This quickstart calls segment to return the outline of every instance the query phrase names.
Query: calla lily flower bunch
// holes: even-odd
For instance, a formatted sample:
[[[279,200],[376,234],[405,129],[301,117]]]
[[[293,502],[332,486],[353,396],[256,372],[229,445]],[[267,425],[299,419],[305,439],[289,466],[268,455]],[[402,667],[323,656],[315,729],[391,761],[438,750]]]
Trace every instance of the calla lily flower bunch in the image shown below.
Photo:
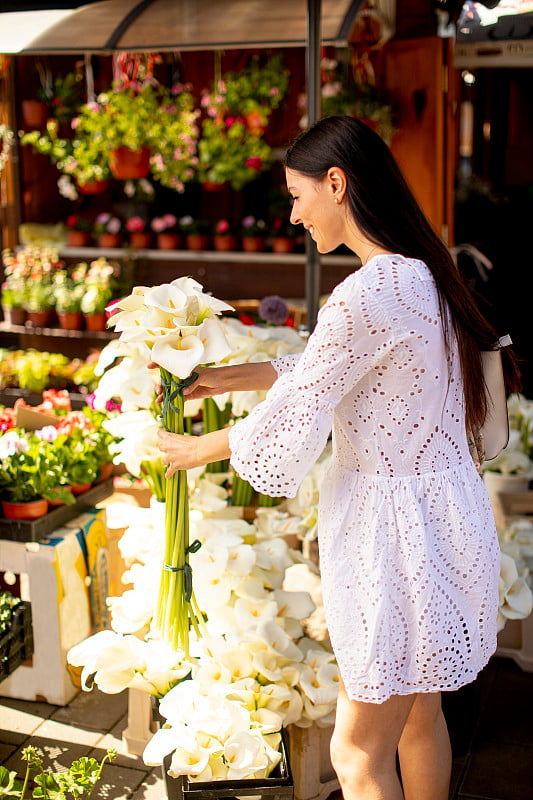
[[[184,434],[184,409],[183,390],[196,366],[219,361],[231,352],[224,331],[218,317],[223,311],[232,310],[231,306],[204,293],[201,284],[191,278],[183,277],[168,284],[152,287],[135,287],[130,295],[114,304],[108,324],[120,333],[120,340],[129,343],[142,343],[149,348],[151,359],[159,366],[164,395],[162,418],[165,429],[175,433]],[[176,647],[181,646],[188,655],[190,625],[199,634],[202,616],[192,590],[192,575],[189,563],[189,533],[187,476],[185,471],[179,470],[165,484],[166,514],[165,518],[166,542],[157,613],[157,625],[164,639]]]

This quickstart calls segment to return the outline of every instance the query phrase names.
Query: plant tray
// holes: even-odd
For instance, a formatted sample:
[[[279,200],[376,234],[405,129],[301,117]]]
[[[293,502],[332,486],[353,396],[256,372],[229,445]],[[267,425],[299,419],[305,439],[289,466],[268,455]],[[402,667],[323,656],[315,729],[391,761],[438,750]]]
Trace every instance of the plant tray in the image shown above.
[[[34,648],[31,606],[29,602],[21,601],[12,608],[9,630],[0,636],[0,682],[8,677],[15,669],[33,655]]]
[[[22,542],[34,542],[44,538],[75,517],[93,508],[99,502],[113,493],[113,477],[92,486],[88,491],[76,497],[76,503],[69,505],[64,505],[51,509],[45,516],[32,520],[13,520],[0,517],[0,539],[12,540]]]
[[[269,800],[294,800],[294,785],[288,757],[288,751],[283,731],[282,730],[281,749],[281,759],[278,765],[268,778],[235,780],[219,780],[207,782],[190,781],[187,775],[174,778],[168,775],[168,771],[171,761],[171,756],[165,757],[163,765],[163,775],[168,800],[214,800],[254,796],[258,798],[269,798]]]

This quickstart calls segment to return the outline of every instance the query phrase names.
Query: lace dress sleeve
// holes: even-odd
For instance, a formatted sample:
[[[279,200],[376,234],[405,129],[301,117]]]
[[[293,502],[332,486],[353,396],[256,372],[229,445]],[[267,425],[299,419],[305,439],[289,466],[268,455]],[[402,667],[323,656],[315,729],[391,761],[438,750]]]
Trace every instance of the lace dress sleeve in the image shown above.
[[[362,281],[354,274],[337,287],[326,304],[319,312],[317,324],[304,352],[292,369],[280,375],[262,403],[255,407],[250,414],[230,429],[231,464],[239,476],[248,480],[257,491],[274,496],[293,497],[306,474],[321,454],[331,431],[334,409],[339,402],[369,370],[379,362],[395,344],[396,336],[391,320],[398,317],[379,294],[379,303],[373,296],[372,281]]]
[[[287,372],[292,371],[302,356],[302,353],[293,353],[275,359],[271,362],[279,377]]]

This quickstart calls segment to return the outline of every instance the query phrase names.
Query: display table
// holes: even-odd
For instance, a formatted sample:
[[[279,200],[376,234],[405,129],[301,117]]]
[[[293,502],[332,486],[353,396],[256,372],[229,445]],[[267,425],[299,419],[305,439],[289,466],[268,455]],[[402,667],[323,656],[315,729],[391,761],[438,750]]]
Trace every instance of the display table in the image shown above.
[[[0,695],[26,700],[43,700],[52,704],[65,705],[80,691],[67,667],[67,651],[97,630],[108,627],[106,600],[108,593],[107,562],[107,534],[105,510],[93,510],[82,513],[39,541],[24,542],[0,539],[0,573],[13,573],[20,577],[21,597],[31,603],[33,621],[34,653],[29,663],[24,663],[0,684]]]

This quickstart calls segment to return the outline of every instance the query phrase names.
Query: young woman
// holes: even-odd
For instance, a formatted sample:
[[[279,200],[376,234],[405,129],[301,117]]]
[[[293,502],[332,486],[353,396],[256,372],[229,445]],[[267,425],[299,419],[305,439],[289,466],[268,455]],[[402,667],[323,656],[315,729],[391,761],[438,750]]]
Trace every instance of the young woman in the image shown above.
[[[337,286],[321,311],[303,355],[261,364],[199,369],[199,378],[187,391],[192,399],[250,387],[269,389],[266,400],[232,428],[197,437],[180,437],[161,431],[161,447],[168,474],[229,456],[236,471],[262,493],[291,497],[333,432],[333,455],[321,490],[319,528],[321,575],[328,629],[342,676],[331,753],[345,800],[447,800],[451,763],[449,740],[439,695],[472,681],[495,651],[498,598],[499,548],[490,503],[470,454],[466,431],[480,426],[486,412],[480,353],[498,338],[477,309],[448,252],[422,214],[385,143],[363,123],[347,116],[322,119],[297,139],[286,155],[286,177],[293,204],[291,222],[305,226],[322,254],[345,244],[358,255],[363,266]],[[517,388],[512,364],[508,374],[511,388]],[[403,790],[395,767],[398,752]]]

